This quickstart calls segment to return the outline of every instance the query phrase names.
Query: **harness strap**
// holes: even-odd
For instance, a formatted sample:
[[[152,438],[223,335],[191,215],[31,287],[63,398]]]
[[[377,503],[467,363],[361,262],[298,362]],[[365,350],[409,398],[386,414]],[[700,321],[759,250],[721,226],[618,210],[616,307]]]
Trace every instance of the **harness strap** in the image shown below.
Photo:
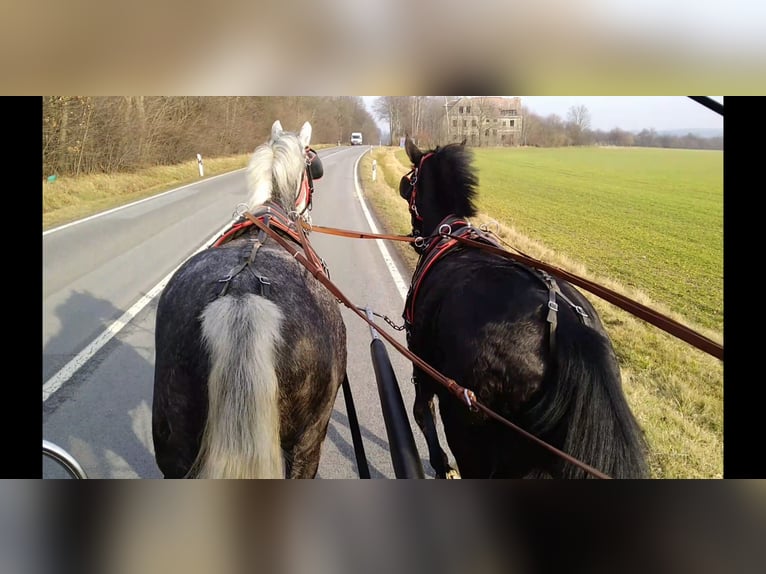
[[[253,262],[258,251],[263,244],[260,238],[252,240],[253,244],[250,254],[243,262],[232,269],[227,276],[217,281],[225,284],[217,296],[222,297],[227,293],[231,280],[246,268],[252,269],[250,266]],[[260,282],[262,295],[268,295],[270,283],[267,278],[256,275]]]
[[[240,236],[249,228],[253,226],[252,217],[262,222],[268,228],[274,228],[282,235],[286,236],[306,249],[308,244],[302,229],[297,232],[288,217],[279,206],[272,202],[268,202],[255,211],[256,215],[249,214],[236,222],[214,242],[213,246],[218,247]],[[267,235],[262,227],[258,232],[257,238],[250,240],[253,244],[249,254],[244,261],[236,266],[224,277],[218,281],[224,284],[218,296],[223,296],[227,293],[233,278],[247,268],[259,281],[260,295],[269,296],[272,282],[266,277],[258,275],[253,269],[252,265],[259,250],[265,242]],[[316,261],[317,256],[313,255],[312,262]],[[312,256],[309,249],[309,256]]]
[[[549,327],[549,349],[552,355],[555,350],[557,319],[558,305],[556,302],[556,290],[553,288],[549,288],[548,312],[546,320],[547,320]]]
[[[414,306],[418,291],[424,277],[438,259],[453,251],[458,245],[458,237],[472,237],[496,245],[488,236],[481,234],[465,220],[451,215],[444,219],[437,228],[437,232],[422,243],[421,255],[412,278],[405,305],[403,316],[408,332],[414,316]]]

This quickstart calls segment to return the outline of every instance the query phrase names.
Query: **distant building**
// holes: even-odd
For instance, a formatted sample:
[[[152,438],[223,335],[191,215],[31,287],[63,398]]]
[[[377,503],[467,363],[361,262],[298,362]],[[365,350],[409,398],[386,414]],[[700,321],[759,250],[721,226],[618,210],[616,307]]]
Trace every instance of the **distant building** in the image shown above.
[[[521,97],[513,97],[509,98],[492,96],[465,96],[452,101],[447,104],[448,127],[450,139],[457,141],[465,138],[468,144],[474,146],[513,146],[520,145],[522,130]]]

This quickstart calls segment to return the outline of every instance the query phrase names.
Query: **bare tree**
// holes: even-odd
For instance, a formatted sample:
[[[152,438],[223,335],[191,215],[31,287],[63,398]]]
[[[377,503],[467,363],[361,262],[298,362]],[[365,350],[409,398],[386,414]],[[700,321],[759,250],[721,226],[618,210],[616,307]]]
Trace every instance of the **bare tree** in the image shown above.
[[[576,145],[581,145],[587,142],[587,132],[590,128],[590,114],[586,106],[582,105],[569,107],[567,118],[567,130],[572,141]]]

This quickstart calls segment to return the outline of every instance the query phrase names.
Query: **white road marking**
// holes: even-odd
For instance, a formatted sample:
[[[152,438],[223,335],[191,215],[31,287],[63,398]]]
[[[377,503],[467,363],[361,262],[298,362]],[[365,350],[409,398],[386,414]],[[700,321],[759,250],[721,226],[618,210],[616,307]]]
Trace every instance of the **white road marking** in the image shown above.
[[[43,232],[43,236],[50,234],[75,225],[89,221],[102,216],[158,198],[164,195],[172,193],[200,183],[202,181],[198,181],[180,187],[169,190],[160,194],[155,195],[121,206],[102,212],[93,215]],[[241,169],[210,177],[203,180],[205,182],[215,179],[246,169],[247,168],[239,168]]]
[[[115,322],[109,325],[105,331],[70,361],[43,385],[43,404],[58,390],[89,360],[118,333],[155,297],[160,293],[172,276],[183,263],[182,263],[165,276],[162,280],[137,302]],[[194,252],[192,256],[207,248],[224,232],[231,226],[230,222]]]
[[[385,243],[382,239],[374,239],[380,251],[403,301],[405,301],[407,293],[409,288],[400,273]],[[361,154],[356,161],[354,168],[354,181],[357,197],[359,201],[366,219],[373,233],[380,234],[380,232],[375,224],[361,191],[358,181],[358,163],[365,154]]]

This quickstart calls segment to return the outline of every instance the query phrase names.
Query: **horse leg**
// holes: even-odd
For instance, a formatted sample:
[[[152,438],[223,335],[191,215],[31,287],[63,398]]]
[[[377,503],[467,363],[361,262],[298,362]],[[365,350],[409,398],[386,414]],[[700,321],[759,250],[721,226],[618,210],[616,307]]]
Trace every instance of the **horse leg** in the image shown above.
[[[323,438],[326,434],[326,426],[324,433],[314,429],[307,429],[306,432],[293,447],[286,456],[285,465],[287,472],[286,478],[295,479],[312,479],[316,477],[320,460],[322,442]]]
[[[436,474],[436,478],[460,478],[459,473],[449,465],[448,457],[441,447],[434,419],[435,413],[433,399],[435,393],[425,391],[422,384],[415,380],[416,395],[413,410],[415,420],[425,437],[429,452],[429,461]]]
[[[491,448],[486,443],[494,438],[483,425],[476,426],[467,424],[466,415],[462,410],[467,409],[466,405],[462,404],[452,397],[448,397],[448,402],[440,407],[446,438],[457,463],[462,478],[490,478],[495,474],[496,466]]]

